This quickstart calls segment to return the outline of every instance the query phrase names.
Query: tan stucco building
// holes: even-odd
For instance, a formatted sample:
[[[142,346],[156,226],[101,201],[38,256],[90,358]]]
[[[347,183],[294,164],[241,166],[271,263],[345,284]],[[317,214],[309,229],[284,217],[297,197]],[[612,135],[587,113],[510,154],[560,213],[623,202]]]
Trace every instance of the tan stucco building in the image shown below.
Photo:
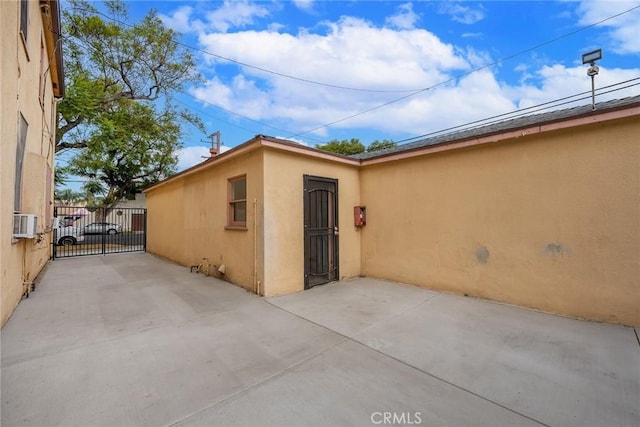
[[[63,96],[64,89],[62,55],[60,41],[59,3],[54,0],[26,1],[0,1],[0,50],[2,57],[0,64],[0,133],[1,137],[0,176],[0,239],[1,321],[3,325],[50,257],[50,237],[52,209],[56,119],[56,99]],[[35,230],[37,234],[32,238],[14,238],[14,215],[16,214],[33,214],[37,220]]]
[[[435,137],[391,149],[349,157],[324,152],[286,141],[260,136],[147,189],[149,251],[187,266],[201,265],[209,274],[223,275],[228,280],[266,297],[294,292],[322,283],[362,275],[399,281],[441,291],[480,297],[570,316],[627,325],[640,324],[640,96],[599,104],[595,112],[589,106],[529,116],[452,134]],[[356,226],[356,206],[365,206],[365,225]]]

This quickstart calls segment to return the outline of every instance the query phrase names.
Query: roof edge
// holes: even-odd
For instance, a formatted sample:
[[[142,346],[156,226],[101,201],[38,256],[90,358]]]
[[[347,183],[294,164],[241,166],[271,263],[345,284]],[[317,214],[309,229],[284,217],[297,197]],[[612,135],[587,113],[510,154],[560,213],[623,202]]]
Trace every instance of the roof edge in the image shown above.
[[[427,154],[433,152],[439,152],[504,140],[513,138],[588,124],[603,122],[616,119],[640,115],[640,95],[636,100],[623,105],[612,107],[602,110],[590,110],[584,113],[520,125],[509,128],[479,134],[471,136],[464,136],[441,142],[414,147],[401,148],[369,157],[359,159],[363,166]],[[446,134],[424,140],[434,139],[445,136],[455,134]]]
[[[58,0],[40,0],[39,4],[41,16],[45,24],[44,28],[45,38],[50,65],[50,72],[52,81],[55,85],[53,91],[56,98],[64,98],[65,90],[64,71],[61,30],[60,11],[60,4]]]
[[[193,174],[200,171],[205,170],[219,163],[236,157],[239,155],[253,151],[260,147],[259,140],[260,135],[258,135],[253,138],[240,145],[229,150],[214,157],[209,158],[202,162],[177,173],[151,186],[144,189],[142,193],[147,193],[176,180]]]
[[[144,193],[152,191],[161,186],[214,166],[220,163],[263,147],[270,148],[336,162],[341,163],[346,165],[357,166],[361,164],[360,160],[347,156],[329,152],[306,146],[300,144],[295,142],[263,135],[256,135],[251,139],[244,143],[227,151],[182,171],[143,190]]]
[[[307,155],[313,157],[345,164],[349,165],[358,166],[361,164],[360,160],[352,157],[303,145],[295,142],[272,137],[261,135],[261,145],[266,147],[273,148],[298,154]]]
[[[257,135],[246,142],[227,151],[182,171],[143,190],[144,194],[165,185],[218,164],[263,147],[280,150],[357,167],[389,162],[414,157],[513,139],[579,126],[603,122],[640,115],[640,95],[630,102],[598,111],[593,111],[536,122],[501,130],[463,137],[433,144],[397,150],[366,158],[360,158],[338,154],[310,147],[291,141],[263,135]]]

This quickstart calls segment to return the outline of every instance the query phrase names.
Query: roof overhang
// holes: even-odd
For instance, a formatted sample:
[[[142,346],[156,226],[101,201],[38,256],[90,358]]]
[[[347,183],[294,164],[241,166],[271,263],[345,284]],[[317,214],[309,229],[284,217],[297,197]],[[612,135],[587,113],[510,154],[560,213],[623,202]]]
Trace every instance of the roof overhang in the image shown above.
[[[145,193],[193,174],[215,167],[220,164],[248,153],[263,148],[278,150],[307,157],[355,167],[368,166],[453,150],[510,140],[515,141],[524,137],[581,126],[599,123],[636,116],[640,116],[640,101],[629,105],[580,115],[503,130],[499,132],[483,134],[468,138],[464,138],[412,149],[397,151],[365,159],[358,159],[305,146],[291,141],[260,135],[230,150],[218,155],[168,178],[144,190]]]
[[[65,89],[64,80],[61,30],[60,13],[60,6],[58,0],[40,0],[39,3],[41,16],[43,23],[47,55],[49,59],[50,67],[50,71],[54,96],[60,98],[64,96]]]
[[[361,166],[367,166],[447,151],[509,140],[516,140],[523,137],[580,126],[598,123],[640,115],[640,104],[629,107],[595,112],[587,115],[577,116],[518,128],[510,129],[499,132],[445,142],[404,151],[399,151],[361,160]]]
[[[301,144],[286,140],[265,136],[259,136],[261,140],[261,145],[265,147],[281,150],[287,152],[329,161],[354,166],[360,166],[360,161],[359,160],[349,156],[334,153],[309,147]]]
[[[162,181],[143,190],[144,193],[155,190],[160,187],[186,177],[217,166],[223,163],[262,148],[271,149],[328,161],[356,167],[360,166],[360,161],[351,157],[332,153],[302,145],[294,142],[266,136],[262,135],[258,135],[250,140],[225,152],[210,158],[194,166],[176,174]]]

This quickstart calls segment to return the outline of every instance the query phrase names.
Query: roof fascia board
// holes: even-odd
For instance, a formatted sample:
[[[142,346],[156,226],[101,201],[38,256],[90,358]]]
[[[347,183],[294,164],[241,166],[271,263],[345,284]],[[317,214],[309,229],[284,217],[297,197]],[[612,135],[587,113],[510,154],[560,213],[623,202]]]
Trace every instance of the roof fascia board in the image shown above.
[[[44,30],[47,53],[50,63],[50,70],[51,78],[55,85],[53,90],[55,98],[63,98],[65,91],[62,48],[59,4],[58,0],[40,0],[39,4],[41,16],[44,24]]]
[[[398,152],[383,156],[362,160],[360,165],[365,166],[383,163],[452,150],[502,141],[532,135],[584,125],[598,123],[623,118],[640,115],[640,106],[634,106],[634,107],[602,112],[601,114],[570,118],[570,119],[547,123],[543,123],[526,127],[498,133],[439,144],[402,152]]]
[[[260,147],[260,138],[253,138],[253,139],[231,150],[227,151],[185,170],[174,175],[143,190],[143,194],[175,181],[199,172],[237,157],[255,150]]]
[[[362,163],[357,159],[351,158],[344,156],[336,155],[328,152],[324,152],[298,144],[292,143],[286,141],[266,139],[262,138],[261,143],[262,146],[276,149],[289,152],[326,160],[339,163],[355,166],[358,166]]]
[[[324,152],[298,144],[282,140],[269,138],[260,135],[255,137],[250,141],[217,156],[209,160],[194,166],[181,172],[142,191],[145,192],[151,191],[163,185],[209,168],[220,163],[255,150],[261,147],[266,147],[326,160],[353,166],[360,166],[360,160]]]
[[[522,137],[574,127],[640,115],[640,104],[635,106],[606,111],[593,115],[585,115],[552,122],[543,123],[492,134],[443,143],[441,144],[403,151],[368,159],[357,159],[322,151],[284,140],[259,135],[241,145],[204,162],[183,171],[144,190],[144,193],[154,190],[164,185],[183,178],[263,147],[275,149],[352,166],[367,166],[469,147],[508,140],[515,140]]]

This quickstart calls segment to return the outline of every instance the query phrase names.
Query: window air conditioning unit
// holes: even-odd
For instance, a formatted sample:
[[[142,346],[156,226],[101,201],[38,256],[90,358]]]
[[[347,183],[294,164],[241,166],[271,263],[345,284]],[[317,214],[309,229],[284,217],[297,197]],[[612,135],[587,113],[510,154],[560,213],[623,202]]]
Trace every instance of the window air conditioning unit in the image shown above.
[[[36,234],[37,224],[37,216],[32,214],[14,214],[13,235],[14,238],[35,238],[37,233]]]

